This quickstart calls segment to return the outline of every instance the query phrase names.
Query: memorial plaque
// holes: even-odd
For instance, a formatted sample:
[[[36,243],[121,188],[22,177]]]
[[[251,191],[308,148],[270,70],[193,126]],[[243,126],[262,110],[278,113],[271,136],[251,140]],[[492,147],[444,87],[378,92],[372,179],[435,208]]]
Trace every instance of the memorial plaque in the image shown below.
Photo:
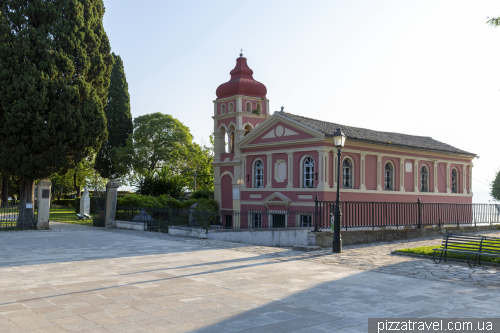
[[[32,209],[33,207],[33,203],[26,203],[26,208],[28,209]]]
[[[50,197],[50,190],[48,189],[42,189],[42,199],[49,199]]]

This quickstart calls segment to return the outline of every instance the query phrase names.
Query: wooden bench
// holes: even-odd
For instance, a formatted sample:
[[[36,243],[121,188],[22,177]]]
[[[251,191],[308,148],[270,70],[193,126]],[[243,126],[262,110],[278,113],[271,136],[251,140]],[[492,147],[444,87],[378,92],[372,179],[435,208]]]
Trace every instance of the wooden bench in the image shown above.
[[[440,263],[443,258],[443,253],[445,263],[447,258],[447,253],[452,253],[467,254],[467,262],[470,268],[475,267],[477,262],[481,266],[481,256],[496,257],[500,257],[500,239],[483,236],[479,236],[448,233],[444,235],[444,236],[441,248],[437,248],[433,249],[433,259],[436,264]],[[436,258],[436,254],[439,250],[440,253],[439,262]],[[471,266],[471,256],[474,256],[474,264]]]

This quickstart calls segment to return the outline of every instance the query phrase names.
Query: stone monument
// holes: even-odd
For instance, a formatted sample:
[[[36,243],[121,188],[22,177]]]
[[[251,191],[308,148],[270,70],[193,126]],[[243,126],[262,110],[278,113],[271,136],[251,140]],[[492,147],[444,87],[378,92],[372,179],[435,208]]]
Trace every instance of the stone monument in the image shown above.
[[[85,214],[90,215],[90,196],[88,190],[85,188],[83,193],[80,199],[80,215],[84,216],[85,218]]]
[[[110,180],[106,186],[106,204],[105,223],[105,227],[112,228],[116,228],[116,219],[115,221],[117,202],[117,191],[120,185],[119,181],[114,180]]]
[[[50,206],[51,188],[51,181],[48,179],[43,179],[38,182],[38,202],[37,225],[37,229],[49,229]]]

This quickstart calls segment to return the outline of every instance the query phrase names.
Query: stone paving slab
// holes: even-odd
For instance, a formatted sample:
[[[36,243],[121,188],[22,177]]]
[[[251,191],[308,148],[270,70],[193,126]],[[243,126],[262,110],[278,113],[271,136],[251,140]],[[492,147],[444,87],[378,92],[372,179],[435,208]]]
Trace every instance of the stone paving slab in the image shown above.
[[[0,232],[0,332],[286,332],[366,332],[368,317],[498,317],[499,271],[490,267],[470,270],[466,265],[456,263],[435,265],[432,260],[389,255],[391,251],[399,248],[439,244],[440,239],[348,246],[340,256],[325,250],[305,253],[287,248],[276,248],[171,236],[157,233],[107,229],[51,222],[51,231]]]

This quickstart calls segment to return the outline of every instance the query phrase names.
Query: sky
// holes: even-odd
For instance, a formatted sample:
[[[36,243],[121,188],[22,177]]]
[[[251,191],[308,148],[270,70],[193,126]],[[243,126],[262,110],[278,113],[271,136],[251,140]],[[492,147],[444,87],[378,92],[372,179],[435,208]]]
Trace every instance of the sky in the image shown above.
[[[500,104],[500,29],[486,25],[487,17],[500,16],[500,1],[424,1],[363,1],[359,0],[259,1],[190,1],[142,0],[139,7],[136,0],[104,0],[106,9],[104,25],[114,52],[122,57],[128,82],[133,117],[155,112],[170,114],[188,126],[197,143],[206,143],[213,130],[213,104],[216,88],[227,81],[241,48],[256,79],[266,85],[271,109],[278,111],[282,105],[290,113],[357,127],[431,137],[480,156],[473,163],[473,202],[493,201],[489,194],[489,185],[500,166],[499,142]]]

